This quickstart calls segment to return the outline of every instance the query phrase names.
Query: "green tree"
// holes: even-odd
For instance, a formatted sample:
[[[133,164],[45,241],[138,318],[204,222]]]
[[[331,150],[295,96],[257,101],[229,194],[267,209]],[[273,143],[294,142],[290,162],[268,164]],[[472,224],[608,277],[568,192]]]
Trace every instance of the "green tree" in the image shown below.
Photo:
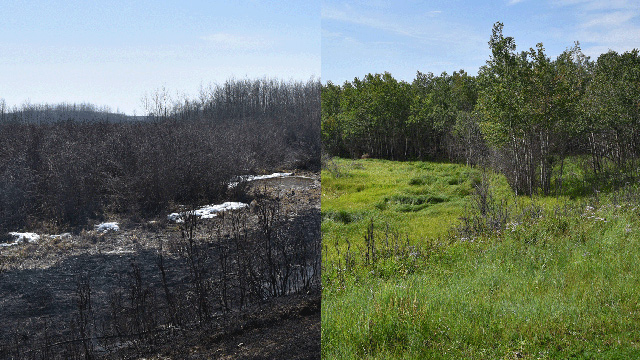
[[[535,182],[534,135],[532,128],[531,118],[527,116],[531,87],[529,83],[532,71],[528,58],[528,53],[515,54],[516,46],[513,37],[505,37],[502,32],[503,24],[498,22],[494,26],[489,43],[492,53],[490,60],[479,70],[479,79],[482,89],[479,94],[477,106],[477,111],[483,118],[481,129],[488,143],[503,152],[502,161],[498,165],[508,178],[516,193],[533,194]]]
[[[341,116],[341,104],[342,90],[339,85],[334,85],[330,80],[327,84],[322,86],[321,95],[321,138],[325,151],[331,154],[338,155],[345,155],[345,153],[342,136],[343,126],[340,120]]]
[[[635,50],[621,54],[611,51],[600,56],[593,68],[593,80],[588,84],[582,105],[584,120],[582,130],[588,137],[594,172],[598,174],[603,168],[605,158],[610,161],[621,171],[637,168],[637,158],[640,153],[639,143],[640,117],[640,60],[639,51]]]

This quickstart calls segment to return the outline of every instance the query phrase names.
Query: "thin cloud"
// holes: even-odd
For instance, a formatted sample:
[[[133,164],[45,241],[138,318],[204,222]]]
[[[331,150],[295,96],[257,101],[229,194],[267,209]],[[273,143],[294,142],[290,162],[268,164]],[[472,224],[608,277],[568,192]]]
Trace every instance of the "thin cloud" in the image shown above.
[[[261,50],[266,49],[272,46],[273,42],[263,38],[239,35],[221,32],[212,34],[200,37],[200,39],[220,49],[229,50]]]
[[[327,5],[322,6],[321,17],[323,21],[329,20],[366,27],[406,38],[409,42],[396,41],[399,47],[404,46],[410,48],[423,48],[427,46],[445,46],[449,49],[475,47],[475,43],[484,44],[484,37],[464,24],[448,20],[442,10],[426,10],[419,13],[423,16],[405,14],[400,17],[392,12],[380,12],[376,11],[370,12],[361,7],[355,8],[348,3],[340,7]],[[343,40],[369,45],[383,44],[385,40],[377,40],[372,37],[363,37],[356,39],[348,38],[343,33]],[[429,17],[429,21],[425,21],[425,16]],[[448,29],[446,32],[441,29]]]
[[[434,30],[434,28],[442,28],[452,25],[440,16],[443,12],[440,10],[427,11],[425,15],[434,20],[427,22],[413,23],[409,20],[405,19],[394,21],[394,16],[386,16],[382,19],[373,15],[362,14],[362,9],[355,11],[348,6],[343,9],[327,6],[323,6],[321,13],[322,20],[330,20],[362,26],[415,40],[419,43],[455,43],[474,34],[469,33],[461,34],[458,32],[443,33]]]
[[[624,26],[604,32],[590,31],[586,31],[582,33],[588,42],[594,44],[593,47],[607,47],[617,51],[628,51],[634,48],[640,48],[640,27]]]
[[[365,26],[403,36],[415,38],[419,38],[422,34],[410,28],[401,25],[386,21],[384,21],[371,17],[350,13],[330,7],[324,6],[321,11],[321,18],[324,20],[332,20],[350,23]]]
[[[523,1],[524,0],[509,0],[508,5],[514,5],[519,3]]]
[[[427,4],[411,8],[407,6],[400,6],[386,10],[358,4],[357,0],[322,6],[321,16],[323,25],[323,77],[338,83],[352,78],[354,74],[360,73],[390,71],[400,79],[411,80],[417,69],[439,72],[462,68],[471,69],[474,62],[482,63],[488,52],[484,33],[479,33],[469,21],[463,20],[455,14],[455,9],[436,8]]]
[[[571,7],[575,9],[577,14],[577,24],[575,30],[567,35],[574,37],[571,41],[578,40],[583,44],[583,51],[588,55],[594,57],[610,49],[619,52],[629,51],[635,48],[640,48],[640,24],[638,20],[640,16],[640,1],[634,0],[553,0],[552,4],[562,7]]]
[[[325,38],[330,41],[328,42],[334,45],[339,42],[344,44],[361,46],[365,46],[362,42],[352,37],[346,35],[340,32],[333,32],[322,29],[322,34],[323,42]]]
[[[575,5],[582,9],[586,11],[605,10],[610,10],[637,9],[640,5],[637,0],[552,0],[551,3],[558,6],[571,6]]]
[[[617,27],[626,23],[637,15],[632,12],[616,11],[618,12],[607,13],[603,13],[595,15],[589,16],[589,19],[580,25],[586,28],[601,26],[608,27]]]

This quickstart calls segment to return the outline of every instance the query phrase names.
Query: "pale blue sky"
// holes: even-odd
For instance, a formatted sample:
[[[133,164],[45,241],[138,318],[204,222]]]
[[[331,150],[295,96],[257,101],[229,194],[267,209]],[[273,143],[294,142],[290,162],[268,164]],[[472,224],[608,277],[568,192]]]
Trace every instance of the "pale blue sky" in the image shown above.
[[[307,80],[320,77],[320,2],[297,0],[274,1],[264,0],[195,1],[142,0],[130,1],[119,0],[103,1],[65,0],[45,1],[3,0],[0,4],[0,95],[10,106],[30,103],[88,102],[130,114],[142,114],[141,97],[163,86],[174,96],[177,92],[196,97],[201,86],[223,82],[228,79],[275,77],[286,80]]]
[[[431,0],[427,1],[409,0],[386,1],[344,0],[322,0],[322,80],[340,84],[355,77],[361,78],[368,73],[381,73],[388,70],[396,79],[410,81],[414,79],[417,71],[439,74],[444,71],[450,73],[461,68],[474,75],[489,58],[490,52],[488,44],[493,24],[498,21],[504,22],[504,34],[515,38],[518,51],[527,50],[542,41],[548,56],[554,58],[578,40],[585,54],[596,60],[598,55],[611,49],[620,52],[640,47],[640,0],[494,0],[480,1],[458,0]]]
[[[594,58],[610,49],[621,52],[640,47],[640,0],[499,0],[489,1],[435,0],[424,1],[412,0],[383,1],[379,0],[296,0],[278,1],[256,0],[204,1],[126,1],[92,2],[76,0],[35,1],[3,0],[0,5],[0,96],[11,106],[25,103],[88,102],[129,113],[142,114],[141,97],[164,86],[175,96],[179,92],[195,98],[201,85],[224,82],[228,78],[278,77],[282,79],[307,80],[313,76],[339,83],[371,73],[389,71],[398,79],[412,81],[417,71],[438,73],[464,69],[474,75],[489,57],[488,41],[493,23],[503,21],[505,35],[514,36],[520,52],[543,42],[549,56],[554,57],[578,40],[584,52]]]

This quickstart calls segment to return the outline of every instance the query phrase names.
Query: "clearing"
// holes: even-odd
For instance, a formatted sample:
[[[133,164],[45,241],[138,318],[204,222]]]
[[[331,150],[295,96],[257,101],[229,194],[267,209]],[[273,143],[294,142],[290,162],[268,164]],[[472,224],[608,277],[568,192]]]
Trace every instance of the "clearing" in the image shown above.
[[[322,173],[323,292],[322,297],[322,357],[328,359],[520,358],[524,359],[571,358],[638,358],[640,354],[640,237],[640,189],[633,185],[591,197],[514,197],[503,177],[487,171],[455,164],[334,159]]]

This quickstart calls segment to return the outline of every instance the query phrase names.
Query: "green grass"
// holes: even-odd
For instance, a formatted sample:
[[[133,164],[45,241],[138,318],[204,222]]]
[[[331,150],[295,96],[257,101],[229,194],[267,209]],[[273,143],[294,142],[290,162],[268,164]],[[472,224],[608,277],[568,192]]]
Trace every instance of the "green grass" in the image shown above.
[[[455,164],[437,164],[422,162],[396,162],[370,159],[357,161],[336,159],[334,163],[342,169],[342,176],[335,177],[326,171],[322,171],[322,228],[324,243],[333,245],[337,242],[341,250],[345,249],[347,239],[356,243],[362,243],[362,236],[369,221],[373,219],[377,225],[416,239],[445,237],[461,215],[468,197],[473,191],[473,185],[480,181],[481,175],[479,170]],[[501,188],[505,191],[507,185],[502,178],[492,174],[492,179],[498,182],[502,181]],[[332,247],[326,255],[332,258],[337,254]]]
[[[480,171],[459,165],[420,163],[400,163],[372,160],[354,162],[337,160],[349,175],[334,179],[323,172],[322,214],[353,213],[348,222],[335,220],[333,215],[323,217],[323,243],[322,357],[326,359],[416,359],[435,358],[458,359],[493,359],[640,358],[640,203],[637,189],[627,189],[595,199],[544,198],[514,199],[502,178],[490,175],[498,196],[510,199],[514,214],[535,202],[542,211],[538,214],[520,217],[500,232],[463,241],[450,231],[469,204],[473,183],[479,181]],[[366,260],[367,244],[364,236],[373,222],[373,236],[377,249],[375,262]],[[403,212],[402,205],[426,207]],[[444,201],[429,201],[431,195],[436,195]],[[427,224],[440,224],[447,229],[433,228]],[[371,197],[360,197],[363,192]]]

